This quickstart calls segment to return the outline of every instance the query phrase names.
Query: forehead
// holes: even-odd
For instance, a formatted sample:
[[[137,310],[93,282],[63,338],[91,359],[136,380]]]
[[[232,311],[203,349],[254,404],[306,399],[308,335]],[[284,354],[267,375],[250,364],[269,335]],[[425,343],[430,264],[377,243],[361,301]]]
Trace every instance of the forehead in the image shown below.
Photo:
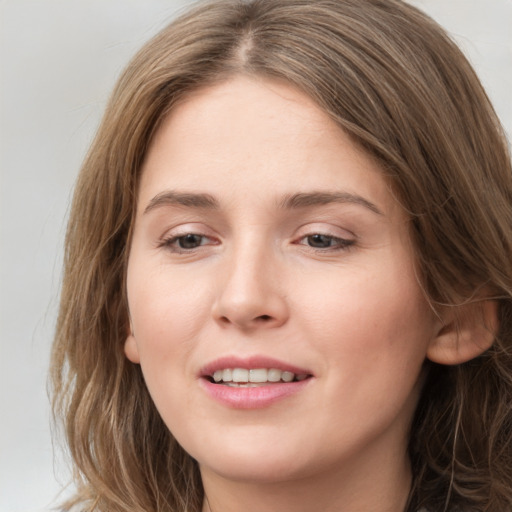
[[[229,157],[234,158],[240,153],[246,153],[249,145],[243,143],[252,140],[259,143],[259,152],[281,148],[285,144],[297,149],[296,144],[306,138],[311,144],[317,139],[334,134],[341,137],[341,132],[324,112],[320,110],[310,97],[285,82],[241,76],[236,76],[228,80],[195,90],[181,99],[165,119],[155,136],[150,150],[155,151],[155,146],[161,145],[164,137],[167,145],[172,140],[177,151],[193,138],[212,147],[216,145],[222,154],[229,145]],[[201,157],[201,153],[187,156],[192,158]]]
[[[365,152],[308,96],[287,83],[243,77],[236,77],[227,81],[195,91],[178,104],[166,118],[155,135],[144,163],[140,192],[142,204],[168,188],[222,195],[235,190],[238,198],[243,193],[247,200],[259,196],[264,190],[264,196],[308,192],[314,189],[331,190],[370,195],[382,202],[390,202],[388,185],[377,162]]]

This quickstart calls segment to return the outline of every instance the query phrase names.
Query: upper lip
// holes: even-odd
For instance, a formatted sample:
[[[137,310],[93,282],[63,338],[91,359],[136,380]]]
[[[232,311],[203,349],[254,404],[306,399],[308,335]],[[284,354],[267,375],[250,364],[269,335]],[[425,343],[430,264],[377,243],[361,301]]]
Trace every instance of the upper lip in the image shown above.
[[[248,357],[228,356],[219,358],[205,365],[201,368],[199,373],[201,377],[212,376],[214,372],[220,370],[237,368],[248,369],[260,369],[258,368],[275,369],[291,372],[297,375],[312,375],[311,371],[270,357],[258,355]]]

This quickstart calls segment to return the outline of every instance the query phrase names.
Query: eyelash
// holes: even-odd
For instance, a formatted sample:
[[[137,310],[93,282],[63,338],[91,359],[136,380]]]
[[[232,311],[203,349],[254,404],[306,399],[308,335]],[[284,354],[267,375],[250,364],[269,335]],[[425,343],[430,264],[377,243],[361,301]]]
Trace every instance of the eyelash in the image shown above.
[[[202,246],[206,244],[201,243],[205,240],[209,239],[209,237],[203,234],[190,232],[177,235],[164,239],[159,245],[159,247],[164,247],[168,249],[172,252],[180,254],[187,254],[202,247]],[[179,246],[180,242],[185,240],[188,237],[196,237],[201,239],[201,242],[196,246],[191,248],[181,247]],[[217,241],[212,244],[217,246]]]
[[[320,253],[342,251],[347,250],[355,244],[355,240],[346,239],[323,233],[318,232],[309,234],[302,237],[295,243],[298,245],[305,245],[311,250]],[[203,234],[190,232],[173,236],[163,240],[158,247],[164,247],[178,254],[187,254],[200,248],[205,245],[204,241],[210,238]],[[180,247],[180,245],[187,237],[200,239],[199,244],[193,247]],[[326,247],[317,247],[310,245],[313,237],[322,238],[325,242],[331,244]],[[219,243],[214,241],[212,245],[216,245]],[[305,240],[310,243],[300,243]]]
[[[313,251],[322,253],[329,252],[343,251],[348,249],[355,244],[355,240],[341,238],[336,236],[318,232],[309,234],[299,239],[298,243],[304,240],[311,239],[314,237],[321,237],[333,245],[326,247],[315,247],[311,245],[306,245]]]

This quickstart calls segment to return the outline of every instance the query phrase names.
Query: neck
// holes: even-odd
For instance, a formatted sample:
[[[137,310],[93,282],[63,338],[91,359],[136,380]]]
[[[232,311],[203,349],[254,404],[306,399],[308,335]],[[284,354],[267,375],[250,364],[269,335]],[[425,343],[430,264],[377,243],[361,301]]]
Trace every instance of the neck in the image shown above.
[[[405,510],[411,482],[411,474],[407,455],[388,459],[384,465],[377,460],[348,464],[343,468],[332,468],[324,472],[282,482],[249,482],[235,481],[223,477],[205,468],[201,468],[201,472],[206,496],[202,512],[262,512],[311,512],[311,510],[321,510],[325,512],[365,512],[369,510],[373,512],[396,512]]]

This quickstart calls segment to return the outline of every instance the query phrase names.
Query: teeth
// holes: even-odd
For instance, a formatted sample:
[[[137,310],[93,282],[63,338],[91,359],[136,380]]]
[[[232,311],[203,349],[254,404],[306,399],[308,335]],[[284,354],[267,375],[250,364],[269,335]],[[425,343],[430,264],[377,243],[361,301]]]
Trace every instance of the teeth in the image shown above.
[[[232,381],[235,382],[244,382],[244,383],[249,381],[249,370],[245,369],[235,368],[232,373]]]
[[[294,374],[292,372],[284,371],[282,374],[281,379],[285,382],[289,382],[293,381],[294,378]]]
[[[268,369],[262,368],[253,369],[231,368],[229,369],[216,370],[212,376],[214,382],[219,383],[225,383],[232,386],[243,387],[255,387],[256,385],[268,382],[274,383],[279,382],[291,382],[295,380],[300,381],[307,379],[309,374],[297,374],[287,371],[283,371],[273,368]]]
[[[271,382],[277,382],[282,379],[281,378],[282,371],[281,371],[277,369],[270,369],[268,372],[268,381]]]
[[[250,370],[249,371],[249,382],[256,383],[260,383],[267,382],[267,377],[268,373],[267,369],[252,369]]]

